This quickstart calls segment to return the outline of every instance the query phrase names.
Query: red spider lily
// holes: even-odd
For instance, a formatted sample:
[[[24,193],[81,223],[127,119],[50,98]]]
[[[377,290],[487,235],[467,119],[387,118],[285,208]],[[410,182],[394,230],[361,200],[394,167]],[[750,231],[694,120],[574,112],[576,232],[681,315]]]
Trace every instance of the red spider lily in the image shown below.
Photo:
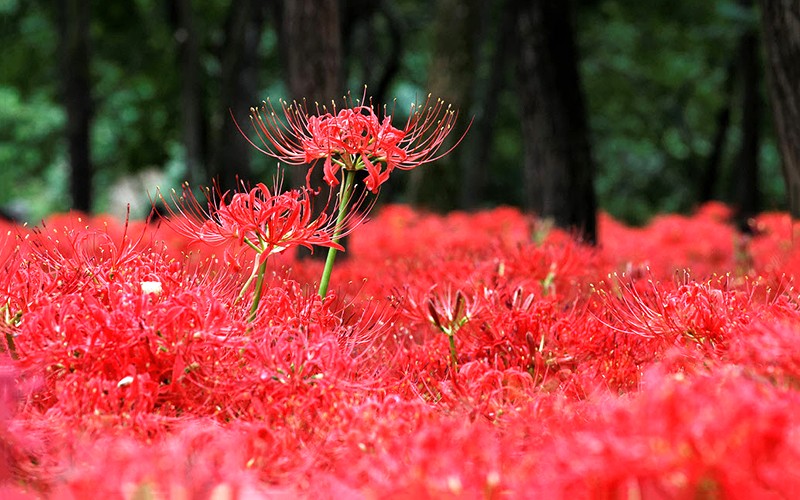
[[[178,209],[167,208],[171,216],[168,223],[176,232],[195,241],[201,241],[211,245],[234,244],[246,244],[258,253],[262,263],[269,256],[297,246],[304,246],[312,250],[314,245],[344,250],[334,239],[335,222],[324,211],[315,218],[309,189],[296,190],[275,194],[261,182],[252,189],[240,191],[229,197],[229,191],[217,196],[210,188],[205,190],[208,209],[203,208],[191,192],[188,186],[184,184],[182,196],[172,195]],[[351,229],[356,225],[351,218],[346,226]]]
[[[0,330],[13,336],[18,360],[0,353],[0,498],[173,496],[242,498],[335,496],[342,497],[515,497],[590,498],[789,497],[800,488],[800,449],[795,438],[800,427],[800,312],[794,274],[745,279],[735,274],[707,279],[705,271],[719,265],[716,251],[689,257],[690,245],[656,245],[646,259],[664,264],[655,276],[621,244],[591,251],[552,231],[541,241],[531,241],[529,219],[512,209],[441,217],[400,207],[384,207],[350,245],[351,258],[337,269],[335,292],[321,298],[305,284],[322,263],[303,259],[264,278],[260,306],[251,317],[241,298],[241,279],[219,258],[196,262],[164,248],[143,226],[144,237],[124,237],[123,226],[95,218],[56,223],[0,241],[14,246],[12,257],[0,259]],[[783,272],[785,262],[800,262],[800,251],[791,245],[790,223],[782,217],[753,238],[754,272]],[[674,254],[680,264],[700,263],[702,282],[687,274],[673,282],[669,262]],[[214,207],[233,204],[232,194],[214,197],[198,222],[223,225]],[[663,234],[659,226],[649,226],[634,236],[637,242]],[[458,342],[458,366],[451,363],[445,336]],[[249,250],[236,234],[219,240]],[[732,240],[711,238],[729,253]],[[612,274],[628,266],[635,276]]]
[[[385,114],[381,121],[372,105],[349,105],[337,112],[335,105],[332,113],[318,110],[316,115],[310,115],[304,104],[281,102],[282,119],[269,101],[263,102],[260,110],[251,108],[251,120],[264,149],[250,142],[260,151],[285,163],[293,165],[309,164],[324,159],[324,180],[333,187],[339,183],[336,174],[342,167],[346,170],[367,170],[365,186],[375,194],[395,168],[409,170],[442,157],[453,148],[438,154],[453,127],[459,113],[439,99],[433,104],[430,97],[423,105],[412,104],[409,117],[404,127],[400,130],[392,125],[392,116]]]

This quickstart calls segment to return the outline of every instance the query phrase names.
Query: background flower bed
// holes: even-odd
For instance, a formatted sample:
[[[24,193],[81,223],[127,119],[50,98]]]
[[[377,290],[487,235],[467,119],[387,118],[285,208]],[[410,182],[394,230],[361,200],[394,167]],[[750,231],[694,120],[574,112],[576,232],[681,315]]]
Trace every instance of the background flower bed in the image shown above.
[[[270,263],[271,273],[254,322],[248,322],[249,300],[234,303],[250,264],[245,257],[190,244],[167,227],[69,215],[52,217],[40,228],[3,227],[1,301],[7,345],[0,371],[0,474],[3,498],[49,496],[55,498],[428,498],[513,498],[543,496],[550,498],[782,498],[800,490],[798,297],[791,284],[800,264],[788,215],[767,213],[754,221],[755,236],[736,234],[726,207],[712,203],[691,217],[663,216],[636,230],[602,216],[599,249],[582,246],[565,234],[509,208],[437,216],[398,205],[386,206],[349,238],[346,256],[333,270],[332,294],[323,302],[314,291],[323,263],[280,255]],[[457,369],[450,362],[448,339],[430,318],[453,318],[465,319],[456,326]]]

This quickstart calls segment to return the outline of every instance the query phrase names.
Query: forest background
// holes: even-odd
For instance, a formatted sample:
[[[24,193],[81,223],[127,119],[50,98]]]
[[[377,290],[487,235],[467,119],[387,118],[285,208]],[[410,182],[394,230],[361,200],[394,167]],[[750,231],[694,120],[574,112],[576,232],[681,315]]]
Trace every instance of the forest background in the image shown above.
[[[122,215],[130,202],[134,218],[146,216],[155,186],[208,185],[215,178],[229,188],[236,178],[270,182],[277,164],[251,147],[236,128],[236,121],[250,134],[249,109],[267,98],[329,102],[349,92],[360,98],[365,84],[375,103],[386,103],[400,121],[411,105],[431,93],[460,109],[462,127],[473,121],[465,140],[445,159],[395,179],[381,201],[404,202],[440,211],[510,205],[541,212],[548,172],[535,170],[552,139],[542,130],[570,130],[555,154],[579,156],[579,171],[586,172],[600,209],[629,223],[642,224],[657,212],[688,212],[712,198],[729,203],[745,217],[762,210],[787,209],[787,200],[770,110],[759,8],[750,0],[674,1],[588,0],[573,2],[502,0],[297,0],[293,1],[157,0],[80,1],[0,0],[0,206],[6,214],[34,223],[49,213],[71,209]],[[551,182],[561,198],[575,204],[586,197],[573,187]],[[545,126],[542,117],[562,123]]]

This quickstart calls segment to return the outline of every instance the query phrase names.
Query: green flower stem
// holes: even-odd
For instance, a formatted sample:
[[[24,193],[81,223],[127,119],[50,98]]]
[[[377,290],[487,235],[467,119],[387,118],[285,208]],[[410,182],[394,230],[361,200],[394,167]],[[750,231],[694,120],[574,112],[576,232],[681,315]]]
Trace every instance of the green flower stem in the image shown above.
[[[341,184],[339,194],[340,198],[339,203],[337,221],[334,229],[333,242],[338,243],[345,217],[347,213],[347,208],[353,192],[355,176],[355,170],[344,170],[345,174],[344,182]],[[324,299],[327,294],[331,274],[337,251],[336,248],[329,248],[318,292],[320,297]]]
[[[261,298],[264,280],[264,277],[266,270],[267,259],[263,259],[265,260],[259,265],[255,287],[254,296],[253,302],[250,311],[249,322],[251,322],[255,319],[259,303]]]
[[[248,278],[242,287],[234,302],[234,305],[238,304],[239,301],[243,299],[245,295],[247,290],[255,278],[258,272],[260,266],[258,260],[258,255],[254,262],[253,270]]]
[[[18,356],[16,351],[14,337],[12,333],[6,333],[5,335],[9,354],[13,360],[18,360]]]
[[[458,369],[458,358],[457,354],[455,341],[455,337],[454,333],[452,334],[448,334],[450,353],[451,362],[454,369]]]
[[[9,314],[9,305],[4,305],[0,310],[3,314],[6,326],[7,327],[14,327],[20,324],[22,315],[21,311],[12,316]],[[15,344],[13,332],[6,331],[5,335],[6,345],[4,348],[0,348],[0,352],[6,350],[14,361],[18,359]]]
[[[259,262],[261,255],[266,249],[259,236],[260,245],[256,245],[245,236],[244,242],[249,246],[256,251],[256,258],[254,262],[253,270],[243,286],[234,303],[238,303],[245,295],[253,280],[256,279],[253,301],[251,307],[248,321],[251,322],[255,319],[263,288],[264,278],[266,271],[267,258],[264,258],[263,262]]]

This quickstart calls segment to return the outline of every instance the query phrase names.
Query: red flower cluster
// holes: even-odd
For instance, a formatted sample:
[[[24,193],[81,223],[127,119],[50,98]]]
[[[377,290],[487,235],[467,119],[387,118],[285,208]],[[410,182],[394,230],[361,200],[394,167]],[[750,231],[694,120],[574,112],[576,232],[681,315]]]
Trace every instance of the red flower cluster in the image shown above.
[[[304,246],[312,250],[314,246],[330,247],[345,250],[334,239],[335,221],[323,211],[314,218],[311,191],[307,189],[293,190],[281,193],[273,193],[262,183],[258,183],[255,188],[242,190],[229,197],[229,192],[221,193],[206,188],[207,208],[202,207],[188,186],[184,186],[182,195],[172,194],[177,208],[173,208],[162,198],[171,214],[168,224],[186,238],[214,245],[234,244],[247,245],[259,254],[262,262],[269,256],[297,246]],[[353,215],[345,227],[351,229],[355,227]]]
[[[395,168],[408,170],[437,159],[450,151],[438,154],[455,125],[458,113],[439,99],[431,105],[430,96],[423,106],[412,105],[408,119],[402,130],[392,126],[392,115],[385,115],[381,121],[372,106],[361,105],[345,107],[337,112],[335,105],[332,113],[317,111],[316,115],[309,114],[305,107],[295,102],[290,105],[282,102],[283,118],[279,117],[269,100],[263,103],[260,110],[251,108],[251,119],[257,134],[266,149],[255,146],[262,152],[285,163],[293,165],[311,164],[324,159],[324,179],[330,185],[338,185],[337,173],[340,169],[351,170],[367,170],[365,186],[375,194]]]
[[[239,302],[245,274],[224,266],[199,244],[200,259],[181,257],[186,239],[160,240],[164,227],[69,215],[50,219],[42,229],[15,228],[5,243],[17,247],[0,258],[0,498],[171,497],[260,498],[672,498],[790,498],[799,489],[800,433],[800,308],[790,283],[800,272],[800,255],[788,216],[770,214],[756,218],[753,240],[735,247],[722,212],[660,219],[634,232],[606,217],[598,248],[586,248],[556,229],[531,242],[532,219],[509,207],[473,214],[431,215],[405,207],[387,206],[352,237],[351,258],[335,269],[337,287],[324,300],[307,287],[322,264],[298,259],[264,277],[262,299],[254,313]],[[283,201],[261,186],[211,198],[208,210],[186,198],[172,216],[195,240],[242,245],[263,240],[265,253],[298,243],[291,231],[316,233],[330,224],[306,217],[302,193]],[[646,238],[672,243],[652,246],[650,272],[637,254]],[[706,233],[700,248],[674,230],[680,221],[688,235]],[[262,209],[280,221],[274,227],[260,217]],[[626,246],[607,239],[622,234],[632,239]],[[675,281],[675,269],[695,269]]]

